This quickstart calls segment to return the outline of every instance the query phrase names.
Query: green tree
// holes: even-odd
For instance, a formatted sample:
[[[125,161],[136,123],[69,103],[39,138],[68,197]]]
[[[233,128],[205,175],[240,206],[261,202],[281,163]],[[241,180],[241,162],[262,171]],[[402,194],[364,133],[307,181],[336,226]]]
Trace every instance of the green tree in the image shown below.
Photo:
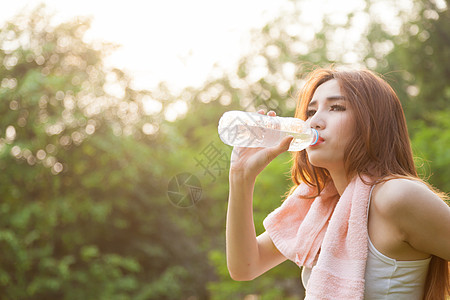
[[[53,27],[44,7],[39,7],[30,15],[18,16],[0,29],[1,86],[0,91],[0,133],[1,202],[0,207],[0,281],[1,299],[174,299],[191,296],[206,297],[204,283],[213,271],[204,262],[205,251],[196,221],[197,215],[173,207],[167,199],[168,175],[176,168],[178,159],[185,159],[185,154],[175,155],[172,160],[164,158],[167,152],[175,152],[180,145],[178,136],[162,120],[162,114],[145,114],[144,103],[153,96],[151,92],[131,90],[129,77],[119,70],[107,70],[102,63],[103,57],[115,47],[110,44],[93,45],[83,42],[83,35],[89,27],[89,20],[78,19]],[[162,135],[157,133],[170,129],[170,134]],[[171,99],[167,99],[163,105],[170,105]],[[164,96],[162,85],[158,94]],[[193,223],[193,228],[183,227]]]
[[[374,22],[371,30],[373,45],[384,43],[390,43],[394,46],[386,55],[380,58],[377,67],[377,71],[383,74],[387,74],[386,78],[393,85],[403,104],[408,123],[414,150],[418,158],[418,166],[422,175],[438,188],[445,192],[449,192],[450,188],[448,167],[450,163],[449,150],[450,146],[448,121],[450,114],[448,106],[450,102],[450,88],[447,83],[450,77],[450,17],[449,2],[421,1],[413,1],[414,13],[407,16],[401,16],[406,20],[402,25],[398,34],[393,35],[381,29],[382,24]],[[373,51],[366,59],[373,59]]]

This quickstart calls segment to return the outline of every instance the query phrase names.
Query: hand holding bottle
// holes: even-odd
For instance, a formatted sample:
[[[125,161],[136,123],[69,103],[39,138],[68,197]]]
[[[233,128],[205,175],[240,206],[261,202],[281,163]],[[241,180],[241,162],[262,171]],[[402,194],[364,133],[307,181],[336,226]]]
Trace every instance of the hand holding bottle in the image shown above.
[[[250,147],[272,147],[278,145],[284,137],[292,135],[294,139],[291,143],[288,151],[300,151],[317,142],[318,138],[318,131],[310,127],[308,123],[298,118],[289,117],[267,116],[263,114],[259,114],[254,112],[236,111],[228,111],[223,114],[219,121],[218,128],[219,135],[222,141],[226,144],[233,146]]]
[[[230,176],[236,175],[240,175],[248,179],[254,180],[259,173],[275,158],[282,153],[288,150],[292,141],[294,138],[291,134],[281,139],[281,141],[278,145],[270,147],[256,147],[252,148],[235,146],[232,151],[230,169]],[[275,112],[271,111],[266,114],[271,117],[275,117],[276,116]],[[258,113],[264,115],[264,111],[259,109]]]

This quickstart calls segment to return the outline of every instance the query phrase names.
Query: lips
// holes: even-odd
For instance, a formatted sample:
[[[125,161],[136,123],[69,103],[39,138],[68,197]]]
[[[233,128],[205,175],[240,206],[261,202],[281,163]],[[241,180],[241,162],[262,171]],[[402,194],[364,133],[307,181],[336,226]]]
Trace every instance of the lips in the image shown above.
[[[311,147],[315,147],[321,144],[325,141],[320,135],[316,143],[315,144],[310,146]]]

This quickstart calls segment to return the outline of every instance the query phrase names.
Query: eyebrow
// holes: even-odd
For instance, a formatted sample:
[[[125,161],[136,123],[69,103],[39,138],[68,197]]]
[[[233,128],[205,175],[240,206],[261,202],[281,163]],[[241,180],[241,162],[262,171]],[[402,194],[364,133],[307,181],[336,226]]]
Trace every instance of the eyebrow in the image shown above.
[[[331,101],[342,100],[346,100],[344,96],[330,96],[324,99],[327,101]],[[318,100],[313,100],[307,105],[310,106],[316,105],[317,101]]]

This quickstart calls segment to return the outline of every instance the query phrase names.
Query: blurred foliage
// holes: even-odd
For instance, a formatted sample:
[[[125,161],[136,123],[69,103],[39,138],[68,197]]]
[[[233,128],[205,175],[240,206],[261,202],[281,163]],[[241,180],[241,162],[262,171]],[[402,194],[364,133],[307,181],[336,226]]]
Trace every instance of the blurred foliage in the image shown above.
[[[415,1],[414,15],[409,15],[409,21],[403,24],[398,35],[392,37],[393,48],[383,59],[384,61],[377,70],[382,73],[388,73],[387,78],[402,100],[410,131],[414,151],[418,155],[420,163],[418,165],[420,173],[435,186],[445,192],[450,192],[449,170],[450,160],[450,142],[449,138],[450,130],[449,121],[450,87],[447,82],[450,78],[450,17],[449,2],[429,1]]]
[[[82,38],[89,25],[89,20],[78,19],[52,28],[43,8],[38,8],[29,16],[19,16],[1,29],[1,69],[0,110],[3,117],[0,122],[0,176],[1,180],[0,227],[0,299],[175,299],[187,295],[206,295],[204,283],[214,271],[202,261],[207,256],[198,225],[188,230],[182,227],[197,223],[197,215],[185,213],[173,208],[166,199],[167,175],[178,166],[177,162],[190,156],[177,150],[181,144],[171,142],[179,138],[171,134],[155,139],[152,128],[171,131],[163,125],[159,116],[145,115],[143,105],[150,93],[129,89],[129,78],[119,70],[106,70],[102,64],[103,56],[114,46],[85,44]],[[175,153],[171,160],[163,159],[168,152]],[[182,217],[184,223],[175,221]]]
[[[378,15],[380,2],[367,0],[350,12],[340,15],[325,9],[321,22],[313,24],[303,21],[308,13],[307,1],[292,1],[289,10],[254,34],[254,51],[243,57],[234,72],[217,71],[201,88],[188,87],[176,95],[163,84],[151,91],[134,90],[128,75],[118,69],[109,70],[103,64],[103,58],[115,49],[115,45],[84,42],[83,36],[89,28],[89,19],[79,18],[53,27],[43,6],[28,15],[20,15],[0,28],[0,114],[0,250],[0,299],[243,299],[250,295],[264,299],[298,299],[302,293],[299,268],[289,261],[251,282],[234,282],[229,278],[225,257],[225,220],[228,192],[227,173],[231,148],[220,142],[216,127],[222,112],[234,109],[244,110],[271,109],[284,116],[293,116],[296,103],[296,95],[303,83],[303,75],[315,67],[333,64],[367,67],[384,75],[397,91],[404,106],[414,147],[422,173],[437,187],[446,192],[450,191],[450,156],[449,89],[446,83],[450,78],[450,34],[448,2],[412,1],[413,9],[402,8],[401,1],[387,1],[401,24],[396,28],[388,27]],[[284,153],[268,166],[258,178],[254,198],[255,230],[262,233],[262,219],[279,205],[289,187],[290,154]],[[168,182],[180,173],[190,173],[201,181],[201,199],[191,207],[182,208],[169,201]],[[186,112],[173,117],[175,107],[186,107]],[[357,33],[360,39],[349,39]]]

